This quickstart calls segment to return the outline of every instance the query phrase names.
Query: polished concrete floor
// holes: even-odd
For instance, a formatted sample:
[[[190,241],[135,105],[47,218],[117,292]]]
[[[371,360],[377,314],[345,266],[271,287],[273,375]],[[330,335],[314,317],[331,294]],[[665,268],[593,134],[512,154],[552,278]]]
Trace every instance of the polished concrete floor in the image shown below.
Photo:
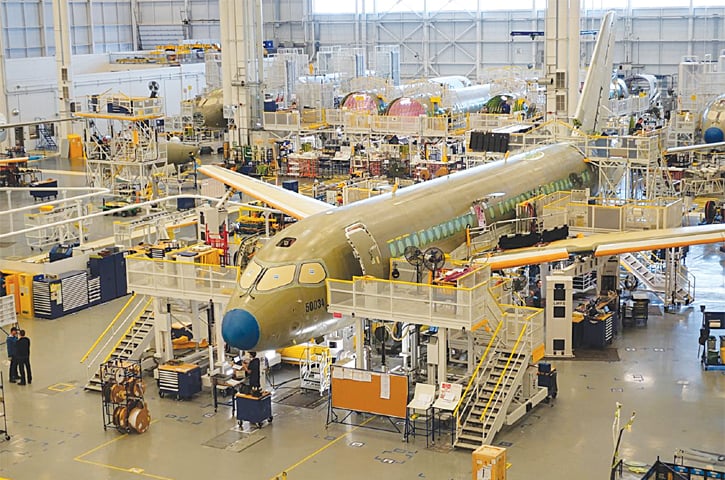
[[[273,404],[274,421],[258,430],[244,427],[249,433],[240,445],[252,444],[240,452],[238,428],[227,406],[215,413],[207,392],[187,402],[159,398],[154,388],[147,396],[154,421],[144,435],[125,435],[103,429],[99,394],[82,391],[87,372],[79,359],[124,301],[120,300],[53,321],[24,319],[20,322],[32,341],[33,385],[5,385],[10,441],[0,443],[0,476],[15,479],[94,478],[122,479],[140,477],[163,479],[189,479],[211,474],[219,478],[271,479],[286,470],[290,479],[326,479],[411,478],[466,479],[471,475],[470,453],[450,449],[446,438],[427,449],[422,437],[406,443],[401,434],[333,424],[326,428],[326,404],[313,409]],[[633,431],[625,433],[620,454],[629,461],[650,463],[659,455],[669,460],[676,448],[695,448],[716,452],[725,452],[725,373],[701,370],[697,356],[701,303],[711,310],[725,310],[725,258],[715,246],[693,247],[687,259],[698,279],[697,304],[673,314],[663,314],[654,306],[647,328],[626,329],[616,340],[621,362],[557,361],[560,393],[554,403],[537,407],[530,415],[498,435],[496,443],[507,442],[510,479],[606,478],[612,454],[612,425],[616,403],[623,403],[623,415],[637,411]],[[372,419],[366,426],[386,424]],[[295,372],[280,371],[279,378]]]
[[[154,422],[143,435],[124,435],[103,428],[100,395],[82,390],[89,373],[80,358],[125,301],[119,300],[56,320],[20,319],[32,342],[33,384],[28,386],[4,385],[10,441],[0,441],[0,477],[15,479],[95,478],[102,479],[188,479],[204,477],[258,479],[272,479],[286,471],[289,479],[352,479],[386,478],[471,479],[470,452],[451,450],[446,437],[428,447],[421,437],[405,443],[402,434],[336,424],[326,426],[326,403],[312,409],[273,403],[274,422],[254,430],[246,423],[241,433],[227,406],[214,411],[207,391],[188,402],[159,397],[154,387],[146,395]],[[499,434],[494,443],[508,445],[508,479],[607,479],[612,455],[612,423],[617,402],[623,404],[623,416],[637,412],[633,430],[624,434],[620,455],[631,462],[652,463],[658,455],[670,460],[675,448],[692,448],[725,453],[725,372],[701,370],[697,355],[701,304],[714,311],[725,311],[725,256],[714,246],[692,247],[686,261],[697,278],[697,303],[672,314],[652,305],[648,327],[624,330],[616,340],[620,362],[555,361],[559,376],[559,395],[553,403],[537,407],[531,414]],[[380,427],[389,426],[381,420],[359,417],[358,422]],[[287,395],[296,384],[292,381],[277,391],[277,400]],[[293,369],[277,372],[277,379],[296,375]],[[5,246],[0,255],[9,255],[14,246]],[[17,255],[25,251],[17,246]]]

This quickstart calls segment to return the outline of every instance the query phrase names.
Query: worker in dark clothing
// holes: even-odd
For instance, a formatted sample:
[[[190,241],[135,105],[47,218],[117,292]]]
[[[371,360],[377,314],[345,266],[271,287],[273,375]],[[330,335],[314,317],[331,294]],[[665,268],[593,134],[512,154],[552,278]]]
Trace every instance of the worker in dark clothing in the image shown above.
[[[30,342],[29,338],[25,336],[26,331],[22,329],[18,331],[20,336],[16,343],[15,356],[18,365],[20,381],[17,385],[25,385],[27,380],[27,384],[32,383],[32,376],[30,362]]]
[[[16,344],[18,340],[18,330],[16,327],[12,327],[10,333],[6,341],[7,351],[8,357],[10,361],[10,382],[14,382],[19,379],[18,371],[18,367],[16,355]]]
[[[260,384],[260,359],[256,357],[256,352],[250,351],[249,354],[251,358],[248,363],[244,366],[247,376],[249,380],[249,386],[251,389],[253,395],[257,394],[261,391]]]

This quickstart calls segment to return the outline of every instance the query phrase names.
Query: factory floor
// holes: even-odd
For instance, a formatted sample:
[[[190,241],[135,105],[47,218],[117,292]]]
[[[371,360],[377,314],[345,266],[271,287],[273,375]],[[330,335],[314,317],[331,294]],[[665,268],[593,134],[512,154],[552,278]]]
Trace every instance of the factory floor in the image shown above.
[[[450,449],[450,439],[445,436],[429,447],[421,436],[405,442],[402,434],[367,427],[390,428],[390,422],[362,416],[354,418],[365,427],[326,425],[327,405],[324,401],[312,409],[273,402],[274,421],[258,430],[246,422],[240,431],[228,407],[213,408],[208,390],[188,401],[160,398],[151,377],[146,397],[153,421],[147,433],[124,435],[103,427],[100,394],[82,389],[90,373],[80,359],[126,300],[118,300],[56,320],[24,319],[20,321],[32,342],[33,383],[25,386],[7,383],[7,363],[2,363],[9,441],[0,440],[0,478],[16,479],[96,478],[101,479],[189,479],[207,476],[217,478],[273,479],[287,471],[287,479],[471,479],[471,452]],[[507,446],[508,479],[608,479],[613,446],[612,427],[617,402],[622,403],[623,424],[632,412],[636,413],[633,429],[623,435],[620,455],[632,464],[653,462],[659,456],[670,461],[675,448],[690,448],[725,453],[725,371],[702,371],[698,358],[698,338],[701,321],[700,304],[712,311],[725,311],[725,255],[715,245],[691,247],[686,262],[697,279],[696,303],[673,313],[664,313],[659,305],[651,305],[648,326],[621,330],[613,345],[618,349],[619,361],[554,360],[558,372],[559,394],[552,403],[539,405],[530,414],[497,435],[494,444]],[[297,382],[291,381],[277,388],[275,400],[282,401],[293,392]],[[275,383],[296,376],[296,370],[288,367],[275,371]],[[0,256],[27,254],[17,245],[0,246]]]
[[[228,406],[213,410],[210,394],[203,393],[188,401],[160,398],[155,388],[148,388],[147,399],[154,423],[143,435],[123,435],[114,430],[103,431],[100,394],[82,390],[88,373],[79,359],[124,302],[119,300],[53,321],[34,319],[20,320],[32,342],[33,383],[29,385],[4,385],[10,441],[0,443],[0,477],[15,479],[84,478],[126,479],[130,478],[189,479],[209,474],[217,478],[270,479],[286,471],[289,479],[331,479],[408,478],[471,479],[470,452],[451,450],[446,437],[427,448],[422,436],[405,443],[402,434],[336,424],[326,425],[326,402],[312,409],[273,403],[274,421],[256,430],[246,423],[241,434]],[[648,326],[626,329],[615,341],[621,361],[554,361],[559,377],[559,395],[551,404],[538,406],[532,413],[498,435],[494,443],[507,445],[508,479],[607,478],[612,454],[612,423],[617,402],[623,403],[622,416],[637,412],[632,431],[624,433],[620,454],[630,462],[652,463],[658,455],[669,461],[676,448],[695,448],[712,452],[725,451],[725,372],[701,370],[697,356],[701,304],[713,311],[725,311],[725,257],[713,246],[692,247],[687,261],[697,278],[697,303],[671,315],[652,305]],[[289,395],[296,384],[292,381],[277,390],[277,400]],[[276,381],[296,374],[289,368],[276,371]],[[371,419],[367,426],[387,427],[391,424]],[[357,422],[365,423],[368,417],[357,417]]]

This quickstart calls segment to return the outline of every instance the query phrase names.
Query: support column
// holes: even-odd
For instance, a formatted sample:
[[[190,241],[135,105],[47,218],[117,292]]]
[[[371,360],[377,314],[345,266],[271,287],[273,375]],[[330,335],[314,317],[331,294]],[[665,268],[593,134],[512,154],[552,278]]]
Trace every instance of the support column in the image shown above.
[[[475,368],[476,363],[475,340],[475,333],[471,331],[467,331],[467,374],[470,375],[472,374]]]
[[[71,104],[74,97],[73,87],[71,39],[68,6],[68,2],[64,0],[52,0],[55,44],[59,106],[59,118],[67,118],[71,116]],[[59,122],[57,134],[60,151],[64,151],[60,145],[67,140],[68,134],[72,133],[72,127],[70,122]]]
[[[199,317],[202,309],[202,303],[191,299],[190,303],[191,317],[191,330],[194,336],[192,340],[198,342],[207,335],[207,329],[202,328],[201,321]],[[212,339],[207,339],[210,341]]]
[[[161,364],[173,359],[173,346],[171,336],[171,316],[168,305],[165,302],[165,300],[155,296],[153,300],[154,316],[154,326],[155,340],[156,356]]]
[[[438,332],[438,358],[437,381],[439,385],[442,383],[447,381],[447,363],[448,359],[447,344],[447,328],[440,328]]]
[[[222,79],[224,106],[224,117],[230,122],[229,140],[232,145],[250,145],[250,130],[262,128],[262,79],[263,63],[262,44],[263,40],[262,27],[262,11],[261,0],[250,0],[242,2],[231,0],[220,0],[220,24],[222,47]]]
[[[558,117],[566,120],[574,115],[579,96],[579,87],[580,29],[579,25],[580,15],[580,9],[579,0],[548,0],[545,24],[545,69],[547,81],[547,100],[546,105],[547,121]]]
[[[8,110],[8,102],[6,84],[5,52],[4,43],[4,36],[0,34],[0,116],[4,117],[6,122],[10,117]],[[8,131],[4,129],[5,130],[0,130],[0,143],[4,142],[7,137]],[[5,24],[6,20],[2,17],[2,9],[0,9],[0,26]],[[8,191],[8,202],[10,199],[10,191]],[[12,218],[12,214],[7,217]]]
[[[222,304],[218,302],[214,302],[214,313],[216,337],[213,344],[216,346],[216,365],[209,367],[213,369],[221,365],[222,365],[225,360],[225,343],[222,334],[222,325],[223,315],[226,308],[226,304]],[[212,344],[210,339],[210,345]]]
[[[355,368],[361,369],[365,369],[364,354],[364,319],[360,317],[355,317],[355,352],[356,356],[355,363]]]

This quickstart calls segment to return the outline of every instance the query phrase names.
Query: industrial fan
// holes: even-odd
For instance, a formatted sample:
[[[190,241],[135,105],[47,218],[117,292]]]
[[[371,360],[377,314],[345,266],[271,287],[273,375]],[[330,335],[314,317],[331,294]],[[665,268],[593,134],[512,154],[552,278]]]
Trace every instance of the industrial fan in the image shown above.
[[[416,283],[421,283],[421,267],[423,264],[423,253],[418,247],[410,245],[412,246],[407,246],[404,250],[404,257],[408,263],[416,268]]]
[[[436,247],[431,247],[424,251],[422,255],[423,257],[423,264],[426,268],[432,272],[434,278],[436,277],[436,273],[444,266],[445,262],[445,254],[440,248]]]
[[[148,88],[150,92],[150,98],[157,98],[160,87],[159,83],[156,81],[150,81],[148,84]]]

